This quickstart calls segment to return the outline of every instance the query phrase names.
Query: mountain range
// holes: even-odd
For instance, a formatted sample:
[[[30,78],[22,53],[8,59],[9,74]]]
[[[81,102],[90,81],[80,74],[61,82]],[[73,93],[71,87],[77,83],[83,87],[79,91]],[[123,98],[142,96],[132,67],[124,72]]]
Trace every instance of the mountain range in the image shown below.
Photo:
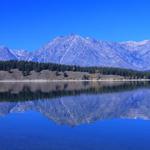
[[[13,50],[8,48],[4,46],[0,46],[0,60],[22,60],[40,62],[49,62],[54,63],[71,65],[86,66],[96,66],[115,67],[132,69],[137,70],[150,70],[150,40],[148,40],[137,42],[133,41],[121,42],[115,42],[95,40],[95,39],[87,37],[85,38],[78,35],[70,34],[72,35],[64,36],[60,36],[47,43],[46,45],[39,49],[31,52],[26,50]]]

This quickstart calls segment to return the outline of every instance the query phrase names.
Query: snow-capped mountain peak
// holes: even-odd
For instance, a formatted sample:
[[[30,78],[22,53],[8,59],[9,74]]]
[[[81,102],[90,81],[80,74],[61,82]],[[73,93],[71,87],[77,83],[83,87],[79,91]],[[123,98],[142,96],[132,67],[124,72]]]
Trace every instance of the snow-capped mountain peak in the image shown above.
[[[137,42],[136,41],[118,42],[103,41],[97,40],[93,38],[87,37],[83,37],[79,35],[73,34],[71,34],[67,36],[59,36],[47,43],[46,45],[39,49],[35,51],[31,52],[24,50],[13,50],[6,48],[8,47],[1,46],[0,49],[0,60],[8,60],[12,59],[23,60],[27,60],[41,62],[45,62],[58,63],[70,65],[89,66],[98,66],[115,67],[135,69],[142,70],[149,70],[150,68],[150,40],[146,40]]]
[[[139,46],[140,46],[150,43],[150,40],[144,40],[142,41],[133,41],[121,42],[122,44],[126,44],[126,45],[134,47]]]

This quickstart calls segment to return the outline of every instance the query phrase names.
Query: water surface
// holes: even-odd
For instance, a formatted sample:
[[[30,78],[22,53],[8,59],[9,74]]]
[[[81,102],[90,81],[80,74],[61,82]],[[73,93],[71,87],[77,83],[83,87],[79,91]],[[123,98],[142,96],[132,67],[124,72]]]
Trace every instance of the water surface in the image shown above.
[[[134,150],[132,149],[141,150],[150,150],[150,120],[150,82],[72,82],[53,82],[51,83],[1,83],[0,88],[0,150],[115,150]]]

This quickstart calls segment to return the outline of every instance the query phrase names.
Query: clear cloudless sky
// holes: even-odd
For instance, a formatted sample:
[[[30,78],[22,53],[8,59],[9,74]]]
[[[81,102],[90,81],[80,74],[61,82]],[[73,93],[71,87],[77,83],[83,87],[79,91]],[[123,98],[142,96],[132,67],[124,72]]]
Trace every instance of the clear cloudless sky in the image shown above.
[[[0,0],[0,45],[5,45],[11,48],[20,49],[20,48],[24,49],[33,50],[40,48],[40,47],[57,36],[62,35],[67,35],[71,33],[78,34],[82,36],[88,36],[93,37],[100,40],[119,41],[135,40],[137,41],[141,40],[150,39],[150,0]]]

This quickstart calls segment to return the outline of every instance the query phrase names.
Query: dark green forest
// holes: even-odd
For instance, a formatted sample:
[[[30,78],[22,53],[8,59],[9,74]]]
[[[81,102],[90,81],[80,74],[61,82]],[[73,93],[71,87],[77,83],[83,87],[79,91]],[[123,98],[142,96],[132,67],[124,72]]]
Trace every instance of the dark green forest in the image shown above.
[[[150,79],[150,72],[146,71],[140,71],[128,69],[119,68],[103,67],[86,67],[74,66],[58,64],[48,63],[42,63],[26,61],[17,61],[11,60],[13,61],[0,61],[0,71],[7,71],[11,73],[12,69],[17,69],[21,71],[22,71],[23,75],[29,75],[31,71],[39,72],[43,70],[47,70],[59,72],[72,71],[77,72],[75,71],[83,72],[87,72],[91,74],[94,73],[99,73],[105,75],[118,75],[129,78],[136,79],[144,78],[145,79]]]

